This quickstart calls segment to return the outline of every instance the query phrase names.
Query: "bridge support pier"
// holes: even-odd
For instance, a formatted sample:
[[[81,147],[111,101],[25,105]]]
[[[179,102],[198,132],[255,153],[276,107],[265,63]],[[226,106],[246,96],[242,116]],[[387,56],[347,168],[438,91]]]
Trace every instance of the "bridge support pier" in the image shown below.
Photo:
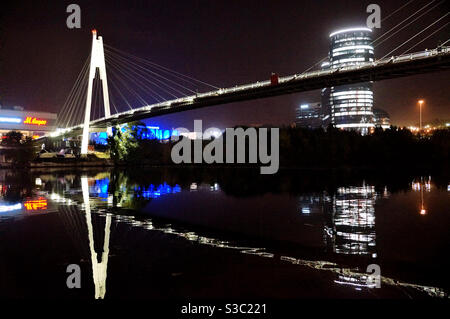
[[[90,68],[88,82],[88,86],[83,131],[81,149],[81,155],[87,155],[88,151],[89,135],[89,128],[92,100],[92,90],[97,68],[99,69],[99,74],[102,85],[105,118],[110,116],[110,110],[109,95],[104,54],[103,41],[101,36],[97,36],[97,31],[93,29],[92,33],[93,37],[90,64]],[[108,136],[112,136],[112,128],[108,126],[107,130]]]

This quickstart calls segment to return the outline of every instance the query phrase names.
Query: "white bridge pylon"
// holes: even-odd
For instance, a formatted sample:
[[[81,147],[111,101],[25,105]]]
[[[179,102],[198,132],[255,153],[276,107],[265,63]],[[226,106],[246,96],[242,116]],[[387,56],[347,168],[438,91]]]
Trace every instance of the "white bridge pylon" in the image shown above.
[[[92,96],[93,82],[95,78],[97,67],[99,70],[99,74],[102,85],[105,118],[110,117],[110,110],[109,95],[104,54],[103,41],[101,36],[97,36],[97,32],[95,29],[91,31],[93,36],[90,64],[87,95],[82,139],[81,152],[82,156],[88,154],[89,132],[89,128],[92,100]],[[108,136],[112,135],[112,127],[107,127]]]

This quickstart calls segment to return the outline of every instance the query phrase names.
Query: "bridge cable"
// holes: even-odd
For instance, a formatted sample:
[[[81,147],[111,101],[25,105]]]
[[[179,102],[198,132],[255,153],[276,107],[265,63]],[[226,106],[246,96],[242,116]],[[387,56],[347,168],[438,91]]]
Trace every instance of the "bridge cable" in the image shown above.
[[[71,123],[78,123],[78,114],[80,109],[82,109],[82,105],[83,101],[79,99],[83,96],[83,92],[87,90],[87,85],[88,77],[89,73],[87,68],[86,71],[80,84],[78,87],[73,100],[72,100],[68,114],[69,115],[66,120],[66,128]]]
[[[413,39],[425,31],[438,22],[450,14],[450,12],[447,12],[447,13],[437,20],[435,21],[424,29],[408,39],[391,51],[381,58],[382,59],[388,56],[399,48],[401,47],[412,40]]]
[[[111,49],[135,59],[143,62],[156,68],[158,68],[164,70],[168,73],[172,73],[184,78],[197,82],[216,89],[220,88],[213,85],[203,81],[197,79],[190,76],[185,75],[181,73],[170,69],[161,65],[157,64],[153,62],[133,55],[108,45],[104,45],[107,47]]]
[[[121,59],[127,61],[123,63],[128,63],[131,65],[135,65],[135,66],[148,72],[165,80],[191,92],[192,93],[197,93],[197,92],[186,87],[172,80],[146,68],[139,65],[133,62],[129,61],[124,58],[117,55],[116,54],[116,58],[119,59]],[[179,91],[180,94],[185,95],[187,95],[184,93]]]
[[[387,16],[382,19],[381,20],[380,22],[386,21],[388,19],[396,13],[411,3],[415,1],[416,0],[411,0],[409,1],[405,4],[400,7],[391,13]]]
[[[74,105],[76,106],[78,105],[79,107],[75,109],[74,124],[75,125],[82,124],[84,120],[85,109],[85,105],[87,97],[87,84],[89,76],[90,75],[87,75],[85,88],[80,91],[80,94],[77,103]],[[68,124],[66,125],[69,125],[69,121]]]
[[[117,86],[114,81],[109,82],[112,84],[112,88],[115,88],[116,90],[119,94],[121,98],[122,98],[129,108],[131,110],[133,109],[130,104],[129,102],[122,93],[120,89]],[[115,72],[111,72],[112,75],[113,73],[115,77],[117,77],[114,73]]]
[[[119,64],[125,67],[128,71],[133,72],[137,75],[141,74],[138,72],[144,72],[138,68],[142,69],[142,67],[131,62],[126,61],[130,64],[128,64],[124,61],[120,60],[115,57],[110,56],[110,57],[114,62]],[[177,92],[183,96],[187,96],[187,94],[173,87],[161,80],[157,78],[150,74],[147,74],[143,73],[147,76],[151,77],[156,81],[160,83],[173,91]],[[176,98],[180,98],[177,96],[171,93],[163,88],[159,86],[156,87],[158,87],[162,90]],[[187,89],[187,88],[176,83],[174,83],[181,87]],[[149,83],[156,86],[156,84],[148,81]],[[192,93],[197,93],[194,91],[192,91]]]
[[[380,42],[375,46],[378,46],[383,43],[387,40],[391,38],[396,34],[416,21],[423,16],[434,9],[441,4],[447,0],[443,0],[432,7],[417,17],[401,28],[395,32],[391,34],[391,35]]]
[[[145,103],[143,104],[145,105],[149,104],[133,89],[128,85],[124,79],[117,74],[115,74],[115,77],[123,84],[126,89],[139,99],[141,103]]]
[[[133,74],[131,75],[126,72],[117,66],[118,65],[111,64],[116,70],[124,75],[124,76],[132,81],[134,85],[141,89],[144,93],[146,90],[150,90],[155,93],[161,98],[165,101],[165,99],[151,88],[147,86],[145,86],[141,83],[137,82],[133,77]],[[133,92],[142,100],[140,101],[144,102],[144,106],[146,105],[150,105],[150,103],[149,103],[142,98],[137,92]],[[157,101],[158,104],[162,101],[157,98],[151,95],[150,96],[151,98]],[[126,86],[127,86],[126,82],[122,80],[122,83]]]
[[[123,73],[124,72],[130,72],[129,76],[138,76],[151,85],[155,86],[170,95],[175,98],[179,98],[180,97],[173,94],[173,93],[166,89],[152,82],[146,77],[137,71],[130,68],[123,62],[119,60],[112,59],[113,61],[119,65],[124,67]],[[168,88],[181,94],[184,95],[184,93],[171,87],[171,86],[165,83],[158,79],[155,79],[159,82],[163,84],[168,87]],[[162,96],[152,89],[147,84],[146,87],[150,90],[156,94],[162,99],[165,101],[168,100]]]
[[[437,0],[432,0],[432,1],[416,11],[414,13],[403,20],[398,24],[382,34],[375,39],[371,42],[372,45],[377,41],[379,40],[389,33],[397,27],[402,24],[421,11]],[[307,72],[330,57],[326,56],[305,70],[299,75],[301,75]],[[382,21],[388,19],[394,13],[405,7],[408,3],[396,10],[389,16],[382,20]],[[374,48],[378,46],[378,44],[374,46]],[[351,55],[350,58],[355,56],[355,53],[352,57]],[[416,1],[414,0],[413,0],[409,2]]]
[[[148,86],[144,86],[144,84],[140,83],[129,74],[117,67],[119,66],[115,65],[115,68],[121,72],[125,76],[135,83],[135,85],[145,92],[146,90],[150,90],[151,91],[155,94],[158,95],[159,98],[156,97],[151,95],[151,97],[159,103],[162,100],[167,100],[152,89],[152,88]],[[107,56],[106,60],[112,65],[113,63]]]
[[[67,117],[71,110],[70,106],[75,96],[75,92],[78,90],[80,83],[81,79],[83,79],[85,75],[86,70],[89,60],[90,56],[88,56],[80,72],[77,77],[75,82],[65,102],[62,107],[61,111],[60,112],[61,116],[57,121],[58,125],[63,122],[66,117]]]
[[[76,102],[74,103],[75,109],[74,123],[76,124],[80,124],[84,122],[85,107],[86,103],[88,89],[89,73],[90,72],[87,72],[85,82],[82,86]]]
[[[450,22],[448,22],[436,30],[428,36],[426,37],[422,40],[411,47],[407,50],[402,53],[402,55],[407,53],[415,47],[429,38],[450,24]],[[441,45],[443,45],[447,42],[450,40],[448,40]]]
[[[412,18],[419,13],[435,2],[437,0],[432,0],[432,1],[428,3],[414,12],[410,15],[394,26],[392,27],[381,35],[375,40],[372,42],[374,43],[380,40],[385,36],[389,34],[389,33],[393,31],[407,21]],[[410,23],[407,25],[406,25],[407,27]]]

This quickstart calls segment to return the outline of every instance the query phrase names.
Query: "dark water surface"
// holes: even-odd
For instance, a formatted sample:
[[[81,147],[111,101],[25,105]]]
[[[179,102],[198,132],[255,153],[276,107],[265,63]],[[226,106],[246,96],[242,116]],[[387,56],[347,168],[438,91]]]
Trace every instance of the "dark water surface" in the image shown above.
[[[19,171],[0,170],[0,297],[5,298],[201,298],[240,297],[289,298],[307,297],[346,298],[448,298],[450,284],[448,275],[449,261],[450,192],[449,179],[441,174],[427,176],[382,172],[281,171],[275,176],[260,176],[258,170],[242,169],[168,169],[155,168],[130,171],[112,170],[63,171],[59,170]],[[71,263],[81,267],[81,289],[69,289],[66,284],[67,268]],[[379,265],[381,273],[381,288],[367,278],[367,265]]]

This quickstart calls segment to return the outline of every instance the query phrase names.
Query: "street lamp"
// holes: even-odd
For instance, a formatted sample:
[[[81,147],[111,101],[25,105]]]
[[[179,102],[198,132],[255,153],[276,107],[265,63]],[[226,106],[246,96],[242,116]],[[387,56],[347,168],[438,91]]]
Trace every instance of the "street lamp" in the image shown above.
[[[419,105],[420,120],[419,123],[419,132],[423,131],[422,130],[422,104],[425,102],[423,101],[425,100],[421,99],[418,101]]]

